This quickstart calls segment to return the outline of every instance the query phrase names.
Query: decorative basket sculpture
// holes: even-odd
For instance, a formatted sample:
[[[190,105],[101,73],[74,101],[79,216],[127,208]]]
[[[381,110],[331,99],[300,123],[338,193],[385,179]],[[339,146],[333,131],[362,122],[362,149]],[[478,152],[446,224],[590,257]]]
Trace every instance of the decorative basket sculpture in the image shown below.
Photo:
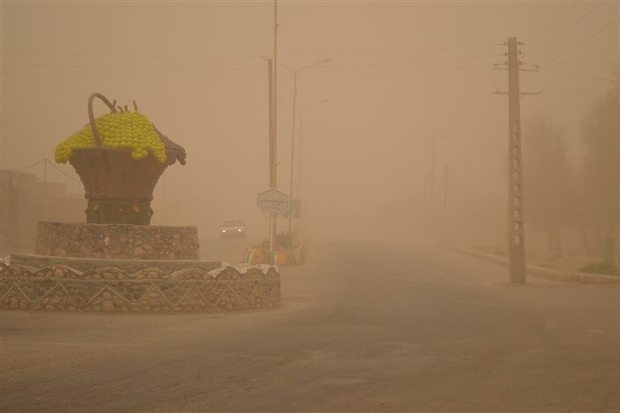
[[[88,147],[71,147],[65,142],[58,147],[56,157],[59,162],[59,151],[67,153],[66,157],[79,175],[84,186],[88,205],[86,212],[87,223],[148,225],[153,212],[151,208],[152,194],[158,180],[166,167],[178,161],[184,165],[186,154],[184,149],[159,132],[153,125],[148,122],[152,130],[144,129],[152,134],[154,129],[160,142],[156,142],[160,149],[150,152],[144,147],[135,148],[124,146],[124,142],[117,142],[111,137],[107,140],[112,145],[105,145],[93,113],[93,98],[98,98],[106,104],[112,114],[130,114],[139,116],[143,122],[146,118],[138,112],[134,101],[135,112],[129,112],[126,106],[117,110],[115,104],[99,93],[94,93],[89,97],[88,108],[90,125],[96,146]],[[133,128],[131,133],[135,135],[140,133],[131,122],[125,122],[127,128]],[[81,133],[91,132],[85,128]]]

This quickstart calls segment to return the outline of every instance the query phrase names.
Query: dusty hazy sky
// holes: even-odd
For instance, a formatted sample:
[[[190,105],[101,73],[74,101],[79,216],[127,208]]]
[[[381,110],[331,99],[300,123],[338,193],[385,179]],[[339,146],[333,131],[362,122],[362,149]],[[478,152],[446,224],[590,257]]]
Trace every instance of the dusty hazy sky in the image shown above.
[[[334,61],[305,71],[298,78],[298,107],[302,108],[326,98],[330,102],[303,110],[302,177],[300,189],[316,234],[339,232],[349,236],[366,237],[385,225],[407,231],[418,222],[404,217],[405,211],[416,211],[418,219],[423,221],[429,192],[430,134],[446,137],[437,146],[435,206],[442,204],[444,165],[449,164],[450,215],[456,222],[483,216],[503,231],[503,209],[485,210],[483,206],[504,202],[507,108],[506,97],[491,92],[506,89],[506,71],[493,70],[493,63],[503,63],[506,38],[513,36],[524,42],[522,61],[540,65],[540,71],[522,73],[522,90],[543,90],[542,95],[522,98],[522,120],[543,111],[566,129],[572,156],[579,159],[578,127],[588,108],[618,80],[618,1],[503,2],[499,1],[424,2],[354,1],[279,2],[279,63],[299,68],[330,57]],[[126,104],[136,99],[141,110],[164,132],[188,150],[188,165],[170,167],[156,189],[154,223],[199,224],[202,236],[212,236],[219,221],[229,217],[245,219],[260,233],[267,224],[255,206],[255,195],[268,187],[267,150],[267,95],[265,57],[272,55],[272,2],[14,2],[2,1],[1,123],[1,167],[19,169],[45,157],[53,158],[54,145],[87,123],[86,100],[94,90]],[[279,72],[279,189],[289,192],[292,74],[282,67]],[[70,181],[51,170],[53,179]],[[60,166],[73,175],[70,166]]]

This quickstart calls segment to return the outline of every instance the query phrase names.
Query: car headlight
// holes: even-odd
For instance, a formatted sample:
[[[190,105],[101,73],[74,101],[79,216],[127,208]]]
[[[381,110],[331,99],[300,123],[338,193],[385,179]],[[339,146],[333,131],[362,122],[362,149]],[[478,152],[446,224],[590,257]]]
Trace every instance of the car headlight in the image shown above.
[[[224,229],[221,231],[224,233],[226,233],[226,230]]]
[[[242,230],[240,229],[238,229],[238,232],[242,232]]]

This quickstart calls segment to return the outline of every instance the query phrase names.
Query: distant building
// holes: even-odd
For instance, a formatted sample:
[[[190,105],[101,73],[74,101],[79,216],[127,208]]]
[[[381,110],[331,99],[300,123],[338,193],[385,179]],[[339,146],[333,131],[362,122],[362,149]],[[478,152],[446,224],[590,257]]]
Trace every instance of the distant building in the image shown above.
[[[34,246],[37,221],[85,222],[85,215],[86,201],[82,194],[68,194],[64,184],[56,182],[41,182],[33,174],[8,170],[0,170],[0,252],[32,251]]]

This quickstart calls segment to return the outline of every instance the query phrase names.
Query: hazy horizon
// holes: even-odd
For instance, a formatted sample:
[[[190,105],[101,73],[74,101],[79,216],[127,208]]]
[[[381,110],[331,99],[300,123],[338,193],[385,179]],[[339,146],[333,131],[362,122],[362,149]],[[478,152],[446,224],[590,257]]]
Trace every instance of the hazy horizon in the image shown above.
[[[419,238],[429,220],[437,225],[444,220],[444,173],[448,170],[446,223],[455,242],[502,244],[505,228],[507,117],[507,96],[492,93],[507,89],[507,73],[492,66],[506,61],[504,42],[512,35],[522,42],[524,68],[540,64],[540,71],[521,73],[521,90],[542,93],[521,98],[522,127],[541,112],[564,130],[567,150],[577,168],[581,159],[580,132],[584,116],[618,81],[618,2],[295,2],[279,1],[278,63],[297,69],[329,58],[333,61],[302,71],[298,77],[297,120],[303,110],[303,130],[298,123],[297,148],[301,147],[301,182],[295,182],[295,198],[302,197],[307,226],[317,238],[373,239],[382,235]],[[111,3],[36,3],[2,2],[2,94],[1,167],[16,170],[46,157],[52,159],[55,145],[87,123],[86,101],[94,90],[127,105],[135,98],[140,109],[159,129],[188,150],[188,165],[168,167],[155,192],[153,224],[198,225],[202,237],[216,236],[217,226],[226,218],[244,219],[257,237],[267,236],[267,220],[255,204],[256,194],[268,188],[267,58],[273,54],[273,6],[271,2]],[[291,125],[292,72],[284,67],[278,67],[278,189],[289,193]],[[432,205],[430,199],[431,139],[438,135]],[[81,192],[80,184],[50,170],[48,178],[66,182],[72,191]],[[69,164],[59,166],[75,177]],[[95,107],[98,114],[106,112],[103,105]]]

